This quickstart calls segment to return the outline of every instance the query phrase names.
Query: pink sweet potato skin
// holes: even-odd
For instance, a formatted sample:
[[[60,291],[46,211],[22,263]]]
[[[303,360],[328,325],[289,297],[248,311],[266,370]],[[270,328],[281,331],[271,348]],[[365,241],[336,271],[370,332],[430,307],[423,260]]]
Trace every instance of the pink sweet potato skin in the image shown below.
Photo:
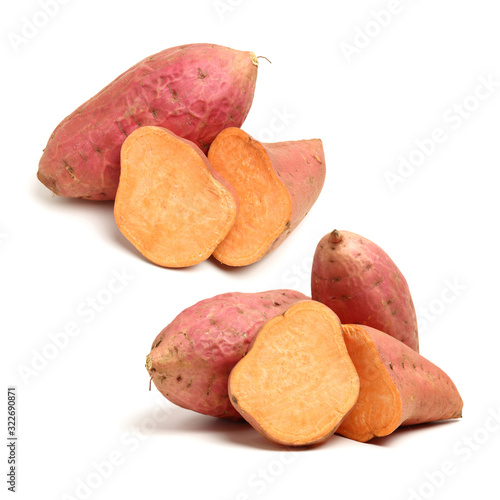
[[[370,326],[382,331],[401,341],[418,352],[419,348],[417,319],[413,302],[407,282],[397,266],[381,248],[371,241],[352,232],[335,230],[322,238],[317,246],[313,261],[311,286],[313,299],[321,302],[330,307],[339,317],[344,324],[353,323]]]
[[[156,387],[170,401],[182,407],[204,414],[232,419],[242,419],[230,402],[228,395],[228,381],[231,370],[248,351],[250,344],[262,325],[268,320],[285,312],[289,306],[308,297],[296,291],[290,290],[273,290],[260,293],[226,293],[199,302],[180,313],[154,340],[151,351],[147,358],[146,367]]]
[[[205,153],[216,135],[226,127],[241,126],[247,115],[253,99],[257,74],[257,60],[254,54],[211,44],[191,44],[168,49],[145,59],[126,71],[110,84],[64,119],[52,133],[39,163],[38,178],[47,187],[60,196],[93,200],[113,200],[118,186],[120,167],[120,148],[127,136],[140,126],[153,125],[167,128],[176,134],[193,142]]]
[[[367,333],[375,345],[381,359],[388,373],[399,392],[402,403],[402,413],[400,425],[410,425],[447,419],[458,418],[462,417],[463,401],[455,385],[449,376],[440,368],[403,343],[384,333],[368,326],[362,326],[363,330]]]
[[[270,143],[261,143],[269,157],[274,170],[286,188],[291,198],[292,210],[289,223],[286,230],[274,241],[267,253],[269,253],[278,247],[300,223],[312,207],[320,195],[325,181],[326,171],[325,156],[321,139],[304,140]]]

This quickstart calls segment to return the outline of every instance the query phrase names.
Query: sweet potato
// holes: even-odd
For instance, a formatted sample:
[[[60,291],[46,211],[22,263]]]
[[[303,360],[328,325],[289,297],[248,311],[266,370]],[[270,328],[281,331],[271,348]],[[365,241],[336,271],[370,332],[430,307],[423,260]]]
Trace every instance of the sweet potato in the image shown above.
[[[418,352],[419,347],[417,319],[413,302],[407,282],[398,267],[382,249],[370,240],[351,232],[335,230],[321,239],[316,249],[313,262],[311,283],[312,298],[325,304],[335,311],[343,324],[353,323],[367,325],[383,331],[406,344]]]
[[[320,194],[325,178],[325,159],[321,140],[317,139],[266,144],[258,142],[240,129],[232,127],[221,132],[212,143],[208,155],[209,160],[215,169],[234,186],[240,201],[240,210],[234,226],[227,236],[214,252],[214,257],[224,264],[232,266],[244,266],[255,262],[280,245],[306,215]]]
[[[231,369],[246,353],[255,335],[265,321],[283,313],[291,304],[308,298],[301,293],[291,290],[272,290],[260,293],[225,293],[199,302],[180,313],[154,340],[151,351],[146,360],[146,367],[156,387],[170,401],[180,406],[203,414],[231,419],[241,419],[240,415],[231,404],[228,397],[228,379]]]
[[[40,161],[38,175],[39,180],[56,194],[67,197],[95,200],[114,200],[118,184],[120,167],[120,149],[124,140],[138,127],[152,125],[167,128],[176,134],[193,142],[206,153],[210,144],[218,133],[226,127],[242,125],[252,104],[255,87],[258,63],[255,54],[209,44],[192,44],[167,49],[143,60],[125,72],[61,122],[51,135]]]
[[[365,442],[376,436],[386,436],[402,425],[411,425],[434,421],[461,417],[463,402],[456,387],[448,375],[439,368],[406,345],[392,337],[371,327],[356,325],[344,325],[344,336],[348,351],[359,375],[361,384],[358,401],[351,412],[338,428],[337,433],[356,440]]]
[[[248,353],[233,369],[229,378],[229,395],[233,404],[247,421],[269,440],[286,446],[297,446],[319,444],[331,436],[357,401],[359,390],[359,379],[344,342],[341,323],[333,311],[319,302],[308,300],[293,304],[285,313],[266,322],[256,336]]]
[[[124,142],[121,153],[121,175],[114,208],[115,219],[120,230],[143,255],[156,264],[167,267],[182,267],[194,265],[208,258],[233,225],[236,217],[237,203],[235,191],[222,177],[215,172],[200,149],[192,142],[181,138],[166,129],[150,126],[137,129]]]

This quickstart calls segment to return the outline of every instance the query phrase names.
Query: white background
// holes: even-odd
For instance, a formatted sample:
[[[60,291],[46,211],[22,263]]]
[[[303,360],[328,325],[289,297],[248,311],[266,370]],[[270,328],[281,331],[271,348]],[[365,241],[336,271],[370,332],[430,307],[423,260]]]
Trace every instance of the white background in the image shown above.
[[[499,210],[498,191],[500,152],[500,38],[498,1],[414,0],[328,1],[221,0],[217,11],[212,0],[187,1],[69,0],[29,39],[17,46],[12,41],[42,9],[37,1],[25,0],[2,5],[2,88],[0,215],[2,378],[6,398],[7,383],[18,386],[18,499],[118,498],[235,499],[372,498],[397,499],[482,497],[498,498],[498,457],[500,423],[493,424],[491,414],[500,412],[498,357]],[[143,363],[155,336],[185,307],[218,293],[291,287],[310,294],[309,269],[318,239],[334,228],[351,230],[374,240],[390,254],[409,282],[420,319],[422,353],[451,374],[465,401],[463,420],[402,430],[390,437],[362,444],[337,436],[315,449],[285,454],[246,425],[224,422],[174,407],[152,388]],[[248,268],[227,270],[210,260],[190,269],[164,270],[144,260],[119,233],[114,222],[111,202],[93,203],[54,197],[36,178],[38,160],[51,132],[63,118],[127,68],[143,58],[168,47],[193,42],[217,43],[269,57],[272,65],[261,59],[254,105],[243,128],[254,136],[274,141],[319,137],[324,141],[328,176],[320,199],[294,234],[276,252]],[[429,139],[438,127],[447,137],[391,191],[385,172],[398,172],[399,156],[410,157],[418,141]],[[88,313],[88,298],[110,296],[105,290],[114,273],[125,273],[128,284],[93,316]],[[54,354],[52,336],[74,325],[80,331]],[[473,97],[482,78],[496,83],[481,102]],[[395,11],[382,28],[373,15],[390,6]],[[36,365],[36,375],[22,378],[19,369]],[[114,459],[113,471],[96,465]],[[283,123],[272,119],[277,112],[289,116]],[[357,51],[346,58],[346,43]],[[468,116],[456,117],[465,103]],[[40,361],[43,351],[54,359]]]

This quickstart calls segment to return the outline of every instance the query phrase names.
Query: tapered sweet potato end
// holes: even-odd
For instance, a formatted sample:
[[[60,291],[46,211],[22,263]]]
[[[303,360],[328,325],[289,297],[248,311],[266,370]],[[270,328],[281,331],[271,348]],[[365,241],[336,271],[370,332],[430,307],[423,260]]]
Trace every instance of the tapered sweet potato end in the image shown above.
[[[376,346],[387,371],[400,393],[403,408],[401,425],[412,425],[429,422],[457,418],[461,417],[463,405],[463,401],[457,388],[450,376],[439,367],[406,345],[383,332],[371,327],[362,325],[362,327]]]
[[[43,185],[49,189],[56,195],[61,195],[57,184],[56,180],[44,171],[44,169],[39,167],[38,171],[37,172],[37,178]]]
[[[95,171],[91,166],[86,166],[85,170],[76,168],[65,159],[53,158],[42,156],[37,173],[38,180],[54,194],[58,196],[69,198],[74,198],[91,201],[110,201],[115,199],[116,189],[118,182],[119,172],[118,168],[109,168],[100,172]],[[97,178],[100,179],[98,185],[94,185]]]
[[[228,401],[227,389],[227,381],[223,391],[223,375],[218,377],[214,367],[210,368],[200,362],[196,363],[193,347],[188,345],[188,341],[179,337],[175,340],[179,342],[170,350],[166,351],[162,349],[153,348],[146,358],[146,368],[154,385],[163,396],[171,402],[184,409],[196,411],[203,414],[230,420],[242,420],[241,416]],[[210,377],[206,378],[198,375],[198,371],[211,372]]]
[[[348,437],[362,441],[368,440],[372,437],[388,435],[398,427],[404,425],[412,425],[461,417],[463,402],[457,389],[450,377],[440,368],[400,341],[374,328],[362,325],[344,325],[345,340],[350,355],[360,376],[361,386],[359,399],[353,410],[341,426],[338,432]]]
[[[276,317],[264,324],[254,341],[247,355],[233,368],[229,380],[229,393],[231,402],[247,421],[266,438],[278,444],[289,446],[306,446],[322,443],[330,437],[355,404],[359,390],[359,379],[344,343],[340,321],[330,309],[317,302],[308,300],[299,302],[290,307],[284,315]]]
[[[388,373],[374,343],[364,329],[357,325],[343,325],[344,337],[348,352],[354,364],[360,379],[360,388],[358,400],[350,413],[339,426],[337,433],[354,440],[366,442],[375,437],[382,437],[390,434],[400,425],[402,417],[402,401],[398,390]]]
[[[227,234],[235,222],[238,207],[233,188],[214,171],[200,149],[191,142],[181,138],[166,129],[151,126],[139,128],[124,141],[121,154],[121,175],[114,208],[115,220],[121,232],[148,260],[165,267],[184,267],[194,265],[208,258]]]

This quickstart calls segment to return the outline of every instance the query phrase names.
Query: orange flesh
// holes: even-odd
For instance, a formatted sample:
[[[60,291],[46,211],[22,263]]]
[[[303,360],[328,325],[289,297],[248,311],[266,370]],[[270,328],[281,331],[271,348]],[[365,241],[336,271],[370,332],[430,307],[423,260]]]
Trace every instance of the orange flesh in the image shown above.
[[[249,137],[246,133],[239,129],[232,128],[222,132],[214,142],[209,152],[209,159],[215,170],[225,178],[236,190],[240,205],[236,222],[227,236],[214,252],[214,256],[222,263],[233,266],[243,266],[257,261],[267,252],[274,241],[285,231],[290,220],[292,207],[290,195],[274,171],[268,156],[262,145]]]
[[[289,446],[296,446],[320,443],[332,435],[344,416],[351,410],[358,396],[359,382],[354,366],[350,359],[342,337],[342,328],[337,317],[330,309],[315,301],[301,301],[290,307],[283,316],[278,316],[267,322],[258,334],[250,351],[235,367],[231,373],[229,383],[230,398],[236,408],[259,432],[272,441]]]
[[[208,258],[230,229],[236,217],[236,203],[230,192],[211,175],[200,153],[189,144],[157,127],[143,127],[129,136],[122,147],[120,182],[115,202],[115,219],[120,230],[144,256],[157,264],[168,267],[181,267],[193,265]]]
[[[376,436],[385,436],[393,432],[401,424],[402,406],[400,394],[388,373],[379,355],[374,343],[363,329],[355,325],[343,325],[345,342],[350,356],[355,366],[360,379],[360,389],[358,401],[351,412],[338,428],[337,433],[358,441],[365,442]]]

